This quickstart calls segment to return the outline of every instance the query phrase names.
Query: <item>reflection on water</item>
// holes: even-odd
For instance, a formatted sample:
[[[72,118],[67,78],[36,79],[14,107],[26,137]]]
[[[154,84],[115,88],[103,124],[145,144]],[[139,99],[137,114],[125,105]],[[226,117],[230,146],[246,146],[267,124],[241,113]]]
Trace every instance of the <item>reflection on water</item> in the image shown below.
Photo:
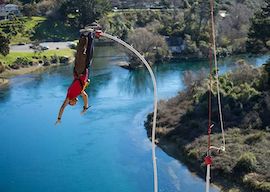
[[[153,88],[151,78],[148,71],[145,69],[138,69],[140,70],[129,71],[125,78],[118,82],[119,89],[124,91],[134,96],[143,95],[147,94],[152,91]]]
[[[10,90],[11,88],[9,84],[5,85],[5,86],[0,88],[0,103],[3,102],[5,102],[9,99],[10,95]]]
[[[101,88],[106,87],[112,78],[112,73],[110,72],[106,72],[108,73],[98,74],[97,75],[90,77],[91,81],[89,85],[89,88],[86,90],[88,94],[92,96],[96,96],[100,89],[103,89]]]
[[[13,79],[12,84],[16,84],[18,86],[24,86],[28,87],[37,88],[43,83],[44,79],[42,75],[38,74],[33,74],[29,75],[25,75],[19,76]]]

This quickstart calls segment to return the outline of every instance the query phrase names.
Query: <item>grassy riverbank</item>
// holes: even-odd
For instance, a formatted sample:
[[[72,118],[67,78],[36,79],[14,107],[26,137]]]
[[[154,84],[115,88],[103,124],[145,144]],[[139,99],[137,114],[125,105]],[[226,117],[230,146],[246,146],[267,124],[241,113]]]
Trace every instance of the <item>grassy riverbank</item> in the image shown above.
[[[226,152],[218,154],[215,150],[212,154],[214,161],[212,167],[212,174],[211,178],[213,182],[221,187],[223,191],[234,192],[270,192],[270,166],[269,162],[270,150],[270,132],[269,134],[270,121],[269,117],[270,111],[270,89],[269,84],[270,80],[269,69],[269,64],[259,69],[253,68],[240,60],[238,68],[231,72],[220,77],[221,96],[223,107],[224,123],[226,130]],[[203,160],[206,155],[207,147],[208,101],[208,84],[207,75],[202,72],[199,74],[193,74],[188,71],[184,78],[186,89],[177,96],[167,101],[162,101],[159,103],[157,123],[157,137],[160,147],[169,154],[187,164],[190,169],[199,175],[204,178],[206,169]],[[220,132],[218,116],[218,109],[216,104],[216,89],[212,91],[213,104],[212,113],[212,121],[214,125],[212,132],[212,144],[219,147],[222,141],[222,136]],[[151,134],[152,113],[148,118],[146,125],[149,137]]]
[[[15,62],[18,57],[25,57],[30,59],[34,57],[44,57],[42,56],[50,57],[55,55],[60,56],[72,57],[74,54],[74,50],[70,49],[62,49],[60,50],[49,50],[42,52],[38,54],[39,53],[29,52],[18,52],[14,51],[10,52],[7,56],[0,55],[0,62],[4,63],[5,65],[9,65]]]
[[[74,50],[70,49],[63,49],[61,50],[49,50],[38,54],[31,52],[12,52],[6,56],[4,56],[0,55],[0,63],[1,63],[0,67],[1,71],[0,76],[0,87],[2,87],[8,84],[9,80],[8,79],[13,76],[31,73],[39,71],[43,71],[51,67],[57,66],[61,63],[67,64],[71,60],[73,59],[74,55]]]

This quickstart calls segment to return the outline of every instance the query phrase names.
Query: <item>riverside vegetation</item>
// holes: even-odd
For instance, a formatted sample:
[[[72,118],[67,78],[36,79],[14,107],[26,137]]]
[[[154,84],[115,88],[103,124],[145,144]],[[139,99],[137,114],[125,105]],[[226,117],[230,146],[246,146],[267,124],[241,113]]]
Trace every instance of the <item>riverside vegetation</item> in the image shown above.
[[[221,98],[223,109],[224,123],[226,135],[226,152],[218,154],[214,151],[212,155],[214,160],[212,167],[212,181],[222,186],[224,191],[266,192],[270,192],[270,166],[269,159],[270,153],[269,149],[270,143],[270,121],[269,117],[270,111],[270,61],[260,68],[254,68],[241,59],[237,64],[237,68],[230,72],[220,77]],[[205,176],[205,166],[203,160],[206,155],[207,147],[208,101],[208,87],[209,81],[205,74],[202,70],[198,75],[191,72],[186,72],[184,79],[186,85],[186,89],[173,98],[166,101],[160,101],[158,106],[157,129],[157,138],[159,141],[159,146],[173,156],[183,161],[194,171],[203,177]],[[212,102],[213,106],[212,113],[212,121],[214,125],[211,143],[216,146],[220,146],[222,138],[220,131],[219,124],[217,102],[217,94],[215,88],[212,91]],[[145,124],[150,137],[151,131],[152,114],[150,114]],[[214,81],[212,86],[215,87]]]
[[[116,1],[102,0],[87,1],[71,0],[66,1],[46,0],[39,0],[34,3],[25,0],[15,1],[20,5],[23,13],[28,18],[14,18],[14,21],[0,23],[0,35],[4,43],[1,47],[0,52],[5,55],[9,53],[8,46],[9,43],[44,41],[74,40],[78,36],[77,32],[80,28],[89,24],[94,21],[98,21],[106,32],[113,34],[127,41],[143,54],[150,64],[159,63],[172,58],[184,59],[183,58],[205,58],[208,56],[209,38],[209,30],[210,26],[209,17],[210,13],[209,6],[209,2],[200,0],[192,1],[182,1],[176,2],[172,0],[158,1],[159,6],[163,6],[163,9],[126,9],[112,12],[111,4],[117,5]],[[250,52],[257,53],[255,54],[268,52],[270,43],[269,38],[269,2],[264,0],[249,0],[241,1],[235,0],[231,1],[223,0],[215,2],[215,15],[217,34],[218,55],[221,56]],[[142,66],[132,54],[128,54],[131,68],[136,68]],[[223,19],[217,12],[222,9],[227,11],[227,16]],[[134,5],[140,5],[141,1],[134,1]],[[178,51],[172,51],[172,47],[176,47]],[[121,0],[117,3],[121,5]]]

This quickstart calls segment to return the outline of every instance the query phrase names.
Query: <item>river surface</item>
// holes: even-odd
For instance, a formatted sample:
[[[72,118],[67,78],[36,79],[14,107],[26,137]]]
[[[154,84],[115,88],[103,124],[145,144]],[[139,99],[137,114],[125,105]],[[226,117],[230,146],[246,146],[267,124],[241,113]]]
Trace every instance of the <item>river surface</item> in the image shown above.
[[[66,91],[72,80],[72,66],[55,67],[42,73],[38,73],[19,76],[12,78],[10,84],[7,88],[0,90],[0,192],[7,192],[149,192],[153,191],[153,180],[151,150],[151,143],[147,137],[144,122],[148,113],[153,110],[153,95],[151,81],[145,69],[131,72],[121,68],[116,65],[122,57],[118,49],[108,48],[96,48],[96,56],[91,74],[91,84],[88,90],[91,108],[85,115],[80,115],[83,105],[82,98],[76,106],[66,108],[60,125],[56,126],[54,124],[57,118],[58,111],[66,95]],[[182,164],[157,148],[157,160],[160,192],[202,192],[205,188],[205,182],[193,174]],[[185,70],[191,70],[196,71],[203,67],[207,67],[207,62],[189,62],[185,61],[161,65],[154,68],[157,79],[159,99],[167,99],[177,94],[179,90],[184,88],[182,77]],[[221,62],[221,71],[224,72],[233,67],[233,61],[237,59],[230,58]],[[259,56],[255,58],[249,58],[250,62],[260,66],[269,56]],[[212,187],[210,192],[218,192],[218,188]]]

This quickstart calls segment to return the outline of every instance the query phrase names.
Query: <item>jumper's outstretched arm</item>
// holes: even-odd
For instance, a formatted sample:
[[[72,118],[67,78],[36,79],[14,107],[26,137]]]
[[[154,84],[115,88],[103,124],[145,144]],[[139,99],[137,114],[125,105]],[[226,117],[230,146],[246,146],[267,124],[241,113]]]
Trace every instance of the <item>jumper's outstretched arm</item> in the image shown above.
[[[69,103],[69,99],[67,98],[66,98],[63,103],[62,106],[61,106],[59,111],[57,120],[55,124],[56,125],[60,123],[61,123],[62,114],[63,114],[65,108],[68,104]]]

